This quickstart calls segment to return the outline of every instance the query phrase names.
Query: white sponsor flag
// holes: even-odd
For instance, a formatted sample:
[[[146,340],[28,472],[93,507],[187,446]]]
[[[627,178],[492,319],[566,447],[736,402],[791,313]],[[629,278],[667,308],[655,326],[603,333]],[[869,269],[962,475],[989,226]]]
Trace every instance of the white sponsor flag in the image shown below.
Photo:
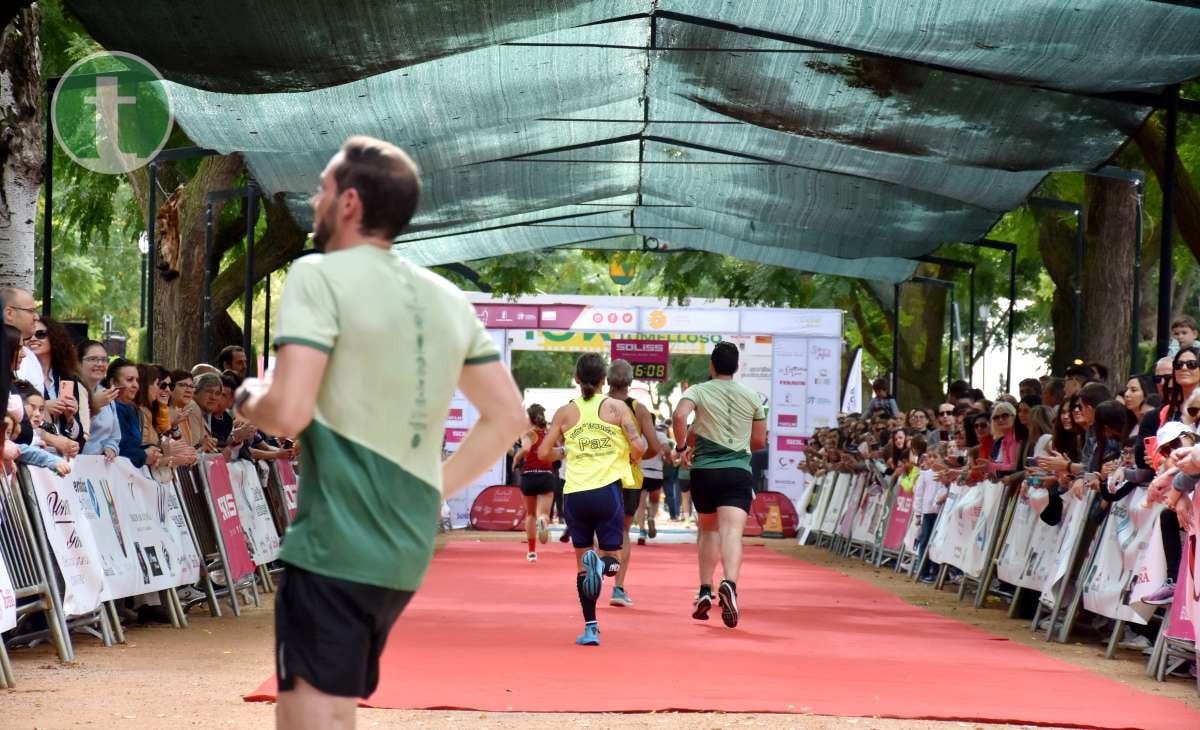
[[[48,542],[64,580],[63,608],[67,616],[85,615],[99,607],[105,586],[104,572],[89,521],[79,515],[80,510],[71,485],[45,469],[32,467],[29,471],[40,515],[45,526]]]
[[[855,350],[847,376],[844,388],[841,409],[841,413],[861,413],[863,405],[862,400],[862,348],[860,347]]]

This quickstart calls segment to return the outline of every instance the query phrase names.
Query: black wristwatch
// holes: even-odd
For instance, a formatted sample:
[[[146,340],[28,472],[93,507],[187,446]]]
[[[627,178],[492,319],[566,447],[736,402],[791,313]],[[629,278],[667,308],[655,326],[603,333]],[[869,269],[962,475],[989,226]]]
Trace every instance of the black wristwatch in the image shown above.
[[[689,446],[686,444],[681,445],[683,446],[676,446],[675,450],[677,453],[681,453],[687,450],[688,450]]]

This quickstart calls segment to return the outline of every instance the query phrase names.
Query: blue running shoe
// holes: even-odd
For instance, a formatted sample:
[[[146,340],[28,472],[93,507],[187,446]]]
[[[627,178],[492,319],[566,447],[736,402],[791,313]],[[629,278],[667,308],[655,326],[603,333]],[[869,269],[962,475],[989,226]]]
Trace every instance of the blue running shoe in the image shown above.
[[[615,606],[631,607],[635,604],[633,602],[626,592],[623,587],[615,586],[612,591],[610,602],[610,605]]]
[[[583,588],[585,594],[589,600],[597,598],[601,591],[604,566],[596,551],[588,549],[582,557],[582,562],[585,573]]]
[[[599,646],[600,644],[598,625],[592,621],[585,624],[585,629],[583,633],[576,638],[576,645],[593,646]]]

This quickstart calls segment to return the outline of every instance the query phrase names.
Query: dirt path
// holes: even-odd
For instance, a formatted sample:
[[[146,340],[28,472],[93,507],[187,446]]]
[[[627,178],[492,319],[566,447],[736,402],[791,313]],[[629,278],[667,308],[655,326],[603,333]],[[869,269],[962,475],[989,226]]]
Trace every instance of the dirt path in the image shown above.
[[[271,727],[274,707],[240,699],[272,672],[272,618],[269,595],[262,609],[250,609],[239,618],[210,619],[204,610],[193,610],[190,629],[180,631],[167,627],[134,627],[128,631],[128,644],[107,649],[90,637],[76,637],[77,662],[66,667],[46,647],[11,651],[18,688],[0,692],[0,727],[13,730],[28,728],[158,728],[207,727],[249,729]],[[834,718],[792,715],[744,715],[705,713],[617,715],[360,710],[359,728],[455,727],[556,729],[577,728],[673,728],[692,729],[759,727],[816,729],[853,727],[886,730],[985,727],[968,723]],[[939,594],[884,571],[832,557],[827,551],[795,546],[789,542],[765,541],[771,548],[873,583],[907,600],[1006,637],[1147,692],[1180,699],[1200,709],[1193,684],[1179,679],[1160,684],[1144,677],[1144,656],[1125,651],[1114,661],[1104,660],[1098,644],[1049,645],[1031,636],[1025,623],[1009,620],[1000,608],[978,610],[959,605],[951,592]],[[515,540],[511,535],[494,535],[486,539]]]

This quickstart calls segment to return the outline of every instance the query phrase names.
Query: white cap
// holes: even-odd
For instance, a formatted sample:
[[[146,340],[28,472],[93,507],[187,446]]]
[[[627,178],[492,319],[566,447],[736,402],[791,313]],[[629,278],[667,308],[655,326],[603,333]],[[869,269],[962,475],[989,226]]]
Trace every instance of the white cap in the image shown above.
[[[1156,439],[1159,449],[1177,439],[1182,435],[1186,433],[1195,433],[1190,426],[1178,421],[1169,421],[1161,426],[1156,435]]]

